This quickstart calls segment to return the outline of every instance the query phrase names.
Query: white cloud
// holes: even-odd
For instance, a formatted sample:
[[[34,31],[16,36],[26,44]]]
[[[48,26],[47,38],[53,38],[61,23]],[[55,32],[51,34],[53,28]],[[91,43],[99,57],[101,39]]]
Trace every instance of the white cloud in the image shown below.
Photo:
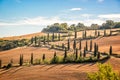
[[[97,16],[100,18],[111,19],[118,19],[119,18],[120,20],[120,14],[106,14],[104,15],[105,14]]]
[[[82,10],[82,8],[71,8],[70,11],[78,11]]]
[[[98,2],[103,2],[105,0],[98,0]]]
[[[40,16],[33,18],[25,18],[20,20],[16,20],[16,18],[13,22],[12,20],[8,22],[7,20],[7,22],[3,21],[1,22],[0,20],[0,26],[43,26],[50,25],[54,23],[63,23],[65,22],[69,24],[69,25],[72,24],[76,24],[80,22],[86,24],[84,25],[89,26],[94,23],[94,24],[98,24],[100,25],[106,21],[107,20],[114,20],[116,23],[116,21],[120,21],[120,14],[106,14],[100,15],[86,14],[79,14],[77,15],[66,15],[60,16],[48,17],[44,17]]]

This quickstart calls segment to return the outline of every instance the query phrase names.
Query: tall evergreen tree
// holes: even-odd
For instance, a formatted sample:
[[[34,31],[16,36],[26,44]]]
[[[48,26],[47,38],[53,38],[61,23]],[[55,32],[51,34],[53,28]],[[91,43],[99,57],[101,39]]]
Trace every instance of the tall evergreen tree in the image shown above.
[[[0,58],[0,70],[2,67],[2,60]]]
[[[77,36],[77,30],[75,28],[75,37],[74,37],[76,40]]]
[[[78,49],[76,47],[76,53],[75,56],[76,54],[75,59],[76,61],[78,58]]]
[[[50,37],[48,32],[47,37],[47,41],[49,45],[49,39]]]
[[[39,43],[38,44],[40,48],[41,45],[41,39],[39,37]]]
[[[82,57],[82,51],[80,49],[80,57]]]
[[[59,31],[58,38],[59,42],[61,40],[60,33]]]
[[[76,39],[74,39],[73,46],[74,51],[76,48]]]
[[[70,50],[70,39],[68,39],[68,50]]]
[[[79,43],[79,50],[81,50],[82,49],[81,40],[80,38]]]
[[[43,54],[42,61],[45,61],[45,54]]]
[[[84,46],[84,50],[83,57],[86,57],[86,48]]]
[[[56,59],[57,55],[56,57],[56,52],[54,52],[53,63],[56,63]]]
[[[52,39],[53,42],[55,37],[54,33],[53,32]]]
[[[97,30],[95,30],[95,36],[97,36]]]
[[[112,46],[110,46],[109,53],[111,56],[112,54]]]
[[[46,39],[44,35],[44,39],[43,42],[45,46],[46,43]]]
[[[112,32],[110,28],[110,37],[112,34]]]
[[[87,33],[85,29],[84,37],[85,35],[85,39],[87,37]]]
[[[20,58],[19,63],[21,67],[23,64],[23,54],[20,54]]]
[[[98,52],[97,57],[98,61],[100,58],[100,52]]]
[[[104,31],[104,36],[106,36],[106,28]]]
[[[31,53],[31,64],[33,64],[33,53]]]
[[[100,31],[98,31],[98,38],[100,35]]]
[[[97,53],[97,46],[95,42],[94,44],[94,57],[96,57]]]
[[[34,41],[33,36],[30,41],[31,41],[31,44],[33,44],[33,39]]]
[[[86,51],[88,51],[88,44],[86,39]]]
[[[65,47],[64,56],[63,60],[65,63],[67,56],[67,49]]]
[[[92,51],[92,40],[90,40],[90,51]]]
[[[62,43],[62,49],[66,48],[65,47],[64,43]]]
[[[36,36],[34,37],[35,45],[37,44],[37,37]]]

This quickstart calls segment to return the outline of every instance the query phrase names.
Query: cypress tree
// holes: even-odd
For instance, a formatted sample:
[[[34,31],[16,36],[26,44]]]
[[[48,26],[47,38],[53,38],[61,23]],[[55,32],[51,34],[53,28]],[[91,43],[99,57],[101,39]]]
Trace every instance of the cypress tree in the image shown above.
[[[90,40],[90,51],[92,51],[92,40]]]
[[[36,35],[34,39],[35,41],[35,46],[37,43],[37,39]]]
[[[68,50],[70,50],[70,39],[68,39]]]
[[[87,40],[86,41],[86,51],[88,51],[88,47]]]
[[[64,56],[63,60],[65,63],[67,56],[67,49],[65,47]]]
[[[74,39],[73,46],[74,51],[76,48],[76,39]]]
[[[84,33],[85,39],[87,37],[87,33],[85,29],[85,35]]]
[[[43,54],[42,61],[46,60],[45,59],[45,54]]]
[[[75,28],[75,37],[74,37],[76,40],[77,36],[77,32]]]
[[[45,46],[46,43],[46,39],[44,35],[44,39],[43,42]]]
[[[53,32],[52,39],[53,42],[55,37],[54,33]]]
[[[39,37],[39,43],[38,44],[40,48],[41,45],[41,41]]]
[[[78,49],[76,47],[76,51],[75,54],[76,52],[75,60],[79,59],[78,58]]]
[[[82,51],[80,49],[80,57],[82,57]]]
[[[53,63],[56,63],[56,52],[54,52]]]
[[[31,39],[31,44],[33,44],[33,36]]]
[[[0,70],[2,67],[2,60],[0,58]]]
[[[112,34],[112,32],[110,28],[110,37]]]
[[[95,30],[95,36],[97,36],[97,30]]]
[[[47,39],[48,45],[49,43],[49,34],[48,32]]]
[[[62,49],[66,48],[65,47],[63,42],[62,45]]]
[[[86,57],[86,48],[84,46],[84,50],[83,57]]]
[[[100,31],[98,31],[98,38],[100,35]]]
[[[110,46],[109,53],[111,56],[112,54],[112,46]]]
[[[96,57],[97,53],[97,46],[95,42],[94,44],[94,57]]]
[[[82,33],[82,38],[84,39],[85,38],[84,31]]]
[[[31,64],[33,64],[33,53],[31,53]]]
[[[106,36],[106,28],[104,31],[104,36]]]
[[[100,52],[98,52],[97,57],[98,61],[100,58]]]
[[[23,54],[20,54],[20,58],[19,63],[21,67],[23,64]]]
[[[58,40],[60,41],[61,40],[60,35],[60,31],[58,35]]]
[[[79,40],[79,50],[83,49],[82,48],[81,44],[81,40]]]

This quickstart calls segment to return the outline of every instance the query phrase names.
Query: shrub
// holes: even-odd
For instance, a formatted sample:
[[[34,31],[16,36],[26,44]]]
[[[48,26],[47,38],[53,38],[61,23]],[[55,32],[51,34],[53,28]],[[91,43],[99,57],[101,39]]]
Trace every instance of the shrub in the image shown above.
[[[118,76],[118,74],[114,72],[111,66],[109,65],[111,64],[98,64],[98,68],[99,68],[98,72],[92,73],[88,73],[88,80],[120,80],[120,76]]]

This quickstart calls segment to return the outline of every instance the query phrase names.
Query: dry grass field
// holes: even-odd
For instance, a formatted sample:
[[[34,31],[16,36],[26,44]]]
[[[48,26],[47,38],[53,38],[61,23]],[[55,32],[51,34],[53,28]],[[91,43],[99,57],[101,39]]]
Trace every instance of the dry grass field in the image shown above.
[[[0,70],[0,80],[84,80],[88,77],[86,76],[88,72],[95,72],[98,70],[97,65],[97,63],[81,63],[79,64],[61,64],[43,65],[26,66],[18,67],[14,67],[7,70],[1,69]],[[0,58],[2,61],[3,65],[7,64],[12,58],[14,64],[18,64],[19,60],[20,53],[24,55],[24,62],[29,62],[31,53],[35,54],[34,55],[34,60],[39,59],[41,59],[43,54],[46,54],[46,58],[49,59],[51,59],[52,58],[55,51],[58,53],[56,54],[62,56],[64,53],[64,51],[57,50],[48,48],[43,46],[44,47],[31,47],[26,46],[22,47],[19,47],[12,49],[4,51],[0,51]],[[93,44],[95,41],[99,46],[99,51],[104,52],[109,52],[109,48],[111,44],[113,48],[113,54],[120,54],[120,35],[116,35],[116,36],[99,37],[93,40]],[[105,63],[110,63],[115,71],[120,71],[120,58],[111,57],[110,59],[104,62]],[[38,35],[47,35],[44,33],[34,33],[36,34],[31,34],[22,36],[10,37],[3,38],[1,39],[8,40],[24,39],[23,38],[29,39],[33,36]],[[67,39],[63,41],[51,42],[49,43],[51,44],[58,44],[67,43]],[[92,31],[88,31],[87,35],[94,35],[94,31],[90,30]],[[82,43],[82,49],[84,48],[86,40],[83,40]],[[82,33],[80,32],[78,32],[78,38],[81,37]],[[73,46],[73,42],[70,43],[71,47]],[[88,39],[88,47],[89,45],[90,39],[89,41]],[[107,30],[108,35],[109,34],[109,30]],[[103,33],[103,31],[99,31],[102,33]],[[71,39],[74,37],[70,37]],[[77,46],[78,48],[78,43]],[[113,30],[115,30],[114,28]]]

